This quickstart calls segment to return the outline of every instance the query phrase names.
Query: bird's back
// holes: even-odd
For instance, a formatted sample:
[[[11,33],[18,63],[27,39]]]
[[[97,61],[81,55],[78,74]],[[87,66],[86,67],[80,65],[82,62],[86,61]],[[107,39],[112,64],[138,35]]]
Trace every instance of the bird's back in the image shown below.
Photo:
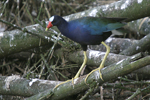
[[[67,34],[64,35],[71,39],[81,44],[92,45],[99,44],[106,39],[111,35],[111,32],[110,31],[121,27],[125,25],[124,24],[119,22],[120,21],[124,19],[118,18],[107,18],[91,17],[85,17],[81,18],[68,22],[69,23],[68,26],[68,30]]]
[[[80,18],[69,22],[71,24],[72,28],[77,26],[81,26],[80,27],[83,31],[86,30],[90,31],[90,33],[88,34],[95,35],[102,35],[104,31],[105,32],[111,31],[113,30],[121,27],[125,25],[125,24],[119,22],[122,20],[124,20],[124,18],[108,18],[92,17],[82,17],[84,18]]]

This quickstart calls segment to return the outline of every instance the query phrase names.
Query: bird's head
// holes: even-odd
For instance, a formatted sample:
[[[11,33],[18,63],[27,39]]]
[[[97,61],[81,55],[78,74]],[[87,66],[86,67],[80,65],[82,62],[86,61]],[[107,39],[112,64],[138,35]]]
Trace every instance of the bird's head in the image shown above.
[[[55,15],[49,18],[49,22],[45,30],[46,31],[50,28],[54,26],[58,26],[56,25],[59,24],[61,18],[59,17],[61,16]]]

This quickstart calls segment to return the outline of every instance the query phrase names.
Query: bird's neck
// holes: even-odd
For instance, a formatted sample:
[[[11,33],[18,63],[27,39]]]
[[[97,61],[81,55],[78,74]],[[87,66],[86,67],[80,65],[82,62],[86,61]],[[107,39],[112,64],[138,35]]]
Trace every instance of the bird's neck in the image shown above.
[[[62,34],[66,36],[68,32],[68,22],[64,19],[62,17],[62,19],[57,26],[59,30]]]

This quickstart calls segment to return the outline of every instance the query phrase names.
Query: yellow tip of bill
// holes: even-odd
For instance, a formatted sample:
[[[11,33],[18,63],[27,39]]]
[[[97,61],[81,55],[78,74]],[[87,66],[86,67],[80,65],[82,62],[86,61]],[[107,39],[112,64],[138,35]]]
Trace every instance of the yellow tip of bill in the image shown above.
[[[46,28],[45,31],[48,31],[48,28]]]

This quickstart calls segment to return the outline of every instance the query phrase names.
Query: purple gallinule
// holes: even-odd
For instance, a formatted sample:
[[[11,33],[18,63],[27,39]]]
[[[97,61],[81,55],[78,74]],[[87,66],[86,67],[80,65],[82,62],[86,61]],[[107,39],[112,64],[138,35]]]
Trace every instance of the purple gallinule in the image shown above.
[[[107,50],[105,55],[99,67],[88,74],[85,80],[85,84],[89,75],[93,72],[99,69],[100,77],[103,81],[102,75],[100,71],[104,66],[105,61],[110,50],[110,47],[106,45],[103,41],[104,41],[110,36],[112,32],[110,31],[120,28],[126,24],[120,22],[126,19],[124,18],[110,18],[92,17],[85,17],[73,20],[68,22],[64,19],[61,17],[57,15],[53,15],[49,20],[48,27],[47,25],[46,31],[53,26],[57,26],[57,27],[62,34],[67,37],[76,42],[80,44],[83,50],[84,56],[84,60],[82,65],[77,73],[74,78],[74,79],[79,77],[80,74],[87,61],[86,51],[87,49],[87,45],[98,45],[101,43],[105,46]],[[59,86],[60,84],[55,87],[55,88]],[[62,84],[66,82],[61,83]]]

